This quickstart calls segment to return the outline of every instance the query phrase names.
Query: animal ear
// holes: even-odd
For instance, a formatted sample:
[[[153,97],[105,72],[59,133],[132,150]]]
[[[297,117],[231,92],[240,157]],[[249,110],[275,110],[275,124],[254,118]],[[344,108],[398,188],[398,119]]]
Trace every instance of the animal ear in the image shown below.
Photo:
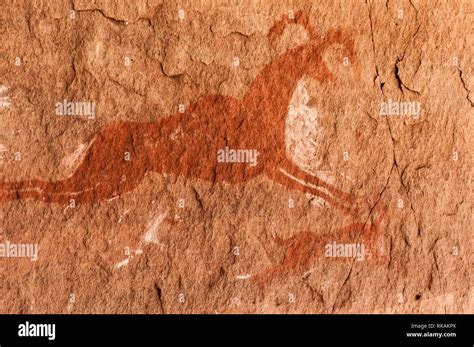
[[[273,43],[277,38],[281,36],[288,25],[293,24],[302,25],[307,31],[309,35],[310,40],[316,37],[315,32],[312,26],[310,25],[308,16],[300,10],[294,13],[289,13],[282,16],[280,20],[276,21],[269,31],[268,36],[270,42]]]

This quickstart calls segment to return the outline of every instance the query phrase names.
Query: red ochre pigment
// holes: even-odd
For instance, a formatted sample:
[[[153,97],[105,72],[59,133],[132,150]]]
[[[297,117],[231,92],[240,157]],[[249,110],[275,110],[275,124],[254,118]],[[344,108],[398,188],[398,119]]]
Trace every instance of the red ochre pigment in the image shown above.
[[[214,183],[225,182],[236,184],[243,183],[261,174],[286,187],[320,197],[347,215],[358,217],[360,213],[355,196],[341,191],[324,181],[305,172],[288,158],[285,145],[285,123],[291,98],[299,80],[307,75],[321,83],[330,83],[335,79],[323,61],[322,53],[333,44],[341,45],[350,61],[357,67],[354,51],[354,44],[347,30],[341,29],[331,30],[323,37],[317,37],[306,16],[298,11],[292,20],[285,16],[271,28],[268,37],[272,41],[282,34],[288,24],[298,24],[304,26],[310,36],[307,42],[283,53],[269,64],[257,75],[243,99],[217,95],[210,95],[202,98],[185,110],[149,123],[131,122],[114,122],[105,127],[91,139],[92,143],[79,167],[69,178],[52,182],[36,179],[10,183],[4,182],[0,184],[0,202],[31,198],[48,203],[70,204],[72,199],[76,203],[93,203],[118,196],[134,189],[149,171],[204,180]],[[316,233],[303,232],[287,240],[275,240],[277,244],[287,249],[287,253],[281,264],[266,271],[263,277],[303,270],[318,253],[314,249],[322,249],[322,241]],[[217,152],[225,148],[257,150],[258,156],[257,165],[231,162],[217,162]],[[353,224],[345,229],[371,229],[380,226]],[[283,170],[294,178],[284,174]]]

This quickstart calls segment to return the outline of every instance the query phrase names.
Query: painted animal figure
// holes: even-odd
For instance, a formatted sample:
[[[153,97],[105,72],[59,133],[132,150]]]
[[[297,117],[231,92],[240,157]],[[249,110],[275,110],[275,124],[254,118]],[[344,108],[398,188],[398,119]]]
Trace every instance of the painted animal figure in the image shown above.
[[[69,204],[72,198],[77,203],[92,203],[112,198],[134,189],[149,171],[215,182],[242,183],[261,174],[288,188],[294,189],[320,197],[336,208],[350,215],[357,215],[356,197],[341,191],[323,180],[308,173],[293,163],[286,152],[285,139],[285,123],[291,98],[299,80],[306,76],[315,79],[321,83],[329,83],[335,79],[322,59],[322,54],[330,45],[340,44],[351,61],[355,63],[354,44],[348,32],[342,29],[331,30],[323,37],[318,37],[303,12],[297,12],[292,20],[285,16],[272,27],[268,36],[272,41],[282,34],[288,24],[300,24],[308,31],[308,41],[283,53],[265,67],[257,76],[242,99],[218,95],[208,95],[186,108],[184,113],[176,113],[149,123],[137,122],[116,122],[106,126],[90,140],[90,145],[83,160],[72,175],[64,180],[50,181],[36,179],[17,182],[0,182],[0,202],[30,198],[49,203]],[[219,161],[218,154],[223,149],[228,153],[240,150],[241,159],[252,153],[256,154],[255,166],[234,157]]]
[[[370,262],[371,265],[377,265],[384,264],[388,258],[383,254],[381,242],[383,237],[382,230],[385,220],[387,206],[377,208],[373,212],[375,219],[369,223],[353,223],[337,230],[333,235],[321,234],[314,232],[302,231],[287,239],[282,239],[279,237],[274,237],[272,242],[285,252],[282,259],[269,267],[264,269],[252,276],[252,279],[258,283],[262,287],[277,279],[286,278],[310,273],[312,266],[317,263],[317,260],[326,256],[325,252],[326,246],[334,242],[338,244],[354,244],[363,245],[362,256],[362,260]],[[348,262],[354,261],[355,257],[336,257],[330,259]]]

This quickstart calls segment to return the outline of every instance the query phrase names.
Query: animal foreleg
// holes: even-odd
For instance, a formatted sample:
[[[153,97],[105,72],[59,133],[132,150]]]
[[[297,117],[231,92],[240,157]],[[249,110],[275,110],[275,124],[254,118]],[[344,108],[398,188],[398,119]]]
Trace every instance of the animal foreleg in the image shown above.
[[[341,210],[348,214],[351,214],[351,209],[336,198],[324,191],[315,186],[308,185],[307,183],[297,177],[293,176],[284,170],[280,168],[276,168],[274,171],[267,175],[274,181],[283,185],[286,187],[304,192],[321,198],[327,202],[332,206]]]

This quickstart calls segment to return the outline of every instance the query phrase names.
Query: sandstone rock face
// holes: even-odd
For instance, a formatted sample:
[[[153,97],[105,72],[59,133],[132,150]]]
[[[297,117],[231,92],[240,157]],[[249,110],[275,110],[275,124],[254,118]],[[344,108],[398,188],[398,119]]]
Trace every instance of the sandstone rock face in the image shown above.
[[[5,313],[473,313],[472,251],[473,45],[473,1],[467,1],[237,1],[32,1],[2,4],[0,71],[0,312]]]

